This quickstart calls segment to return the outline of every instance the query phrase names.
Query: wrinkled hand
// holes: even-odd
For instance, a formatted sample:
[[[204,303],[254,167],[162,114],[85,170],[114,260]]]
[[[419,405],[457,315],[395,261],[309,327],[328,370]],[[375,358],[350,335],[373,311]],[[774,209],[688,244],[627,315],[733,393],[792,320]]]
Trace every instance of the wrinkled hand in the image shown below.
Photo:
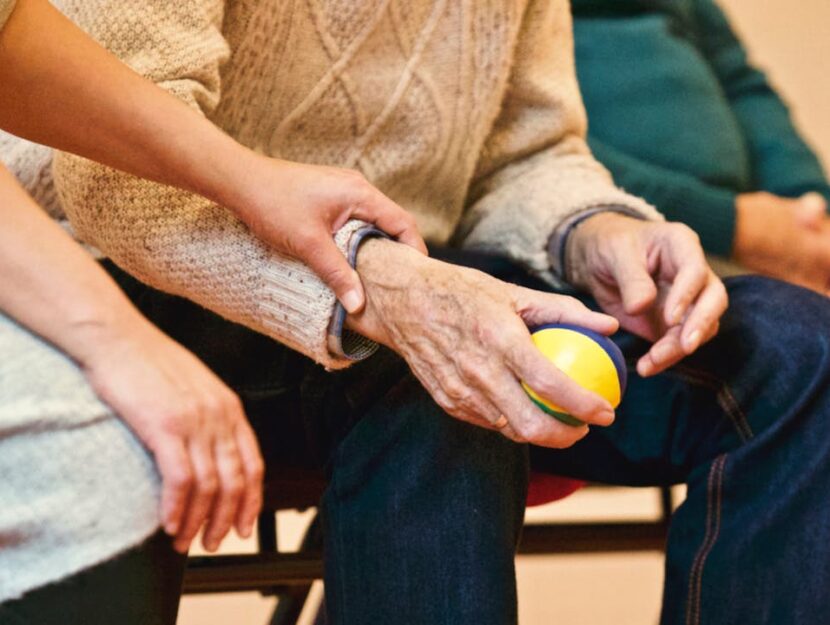
[[[654,343],[649,352],[640,359],[636,368],[642,376],[653,375],[675,364],[716,335],[720,319],[728,305],[726,289],[707,264],[697,235],[683,224],[641,221],[610,212],[597,215],[586,220],[570,236],[567,250],[569,275],[573,283],[591,293],[604,310],[618,319],[623,328]]]
[[[827,294],[830,287],[830,219],[827,215],[827,204],[823,197],[817,194],[808,194],[799,199],[789,199],[762,192],[740,195],[736,203],[737,216],[734,249],[734,259],[749,269],[766,275],[784,280]]]
[[[204,525],[203,545],[213,552],[234,524],[240,536],[248,537],[261,507],[263,464],[256,439],[246,419],[238,397],[194,356],[148,323],[142,320],[96,341],[95,350],[80,362],[95,391],[128,425],[154,456],[162,479],[161,517],[164,530],[173,537],[176,550],[186,552],[199,529]]]
[[[247,185],[251,195],[235,211],[258,238],[279,252],[303,261],[332,289],[348,312],[357,313],[366,302],[360,279],[334,243],[332,235],[351,219],[359,219],[373,224],[393,238],[426,254],[426,248],[413,217],[368,182],[362,174],[354,170],[303,164],[261,157]]]
[[[587,424],[608,425],[613,421],[613,409],[606,400],[578,385],[548,361],[533,344],[527,327],[554,321],[577,324],[607,335],[618,329],[615,319],[590,310],[573,298],[538,292],[504,283],[480,272],[429,259],[408,248],[386,240],[371,240],[361,246],[357,266],[366,287],[367,305],[363,313],[349,318],[349,327],[399,352],[436,402],[453,417],[491,429],[505,417],[508,424],[497,429],[512,439],[552,447],[568,447],[587,434],[588,426],[574,427],[566,425],[538,409],[522,390],[518,380],[524,380],[536,391]]]

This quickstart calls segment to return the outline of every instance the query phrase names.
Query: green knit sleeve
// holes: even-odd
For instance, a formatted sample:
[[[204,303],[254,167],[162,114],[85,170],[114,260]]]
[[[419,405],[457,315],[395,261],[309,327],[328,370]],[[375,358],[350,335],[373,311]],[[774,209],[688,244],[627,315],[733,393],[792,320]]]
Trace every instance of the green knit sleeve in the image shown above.
[[[815,191],[830,199],[830,185],[818,159],[795,128],[786,105],[768,82],[766,76],[749,62],[745,48],[731,27],[726,16],[713,0],[694,0],[695,20],[700,49],[715,72],[743,129],[752,160],[754,182],[757,189],[789,197],[796,197],[806,192]]]
[[[14,8],[16,0],[0,0],[0,30],[5,26],[5,24]]]
[[[617,184],[628,192],[643,198],[660,209],[668,220],[685,223],[698,233],[705,250],[710,253],[727,257],[731,255],[735,226],[735,195],[732,191],[709,185],[690,175],[655,165],[629,155],[590,136],[589,145],[597,159],[611,171]]]

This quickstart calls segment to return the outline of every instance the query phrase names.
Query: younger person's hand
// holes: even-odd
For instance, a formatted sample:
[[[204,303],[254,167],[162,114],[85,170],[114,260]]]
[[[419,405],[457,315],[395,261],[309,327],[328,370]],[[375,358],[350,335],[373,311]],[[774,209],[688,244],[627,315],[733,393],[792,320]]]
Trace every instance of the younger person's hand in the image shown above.
[[[275,250],[304,262],[331,288],[349,313],[359,312],[365,304],[365,295],[360,279],[333,241],[333,234],[351,219],[359,219],[373,224],[391,237],[426,254],[426,248],[413,217],[369,183],[362,174],[354,170],[303,164],[261,157],[247,182],[249,198],[235,206],[235,212],[260,239]]]
[[[174,538],[174,548],[185,553],[198,532],[204,525],[203,542],[206,549],[214,552],[233,525],[241,536],[248,537],[261,507],[264,466],[255,436],[244,414],[239,398],[192,354],[142,319],[137,319],[116,331],[96,335],[89,353],[82,356],[80,363],[95,391],[119,415],[154,456],[162,480],[161,519],[164,530]]]

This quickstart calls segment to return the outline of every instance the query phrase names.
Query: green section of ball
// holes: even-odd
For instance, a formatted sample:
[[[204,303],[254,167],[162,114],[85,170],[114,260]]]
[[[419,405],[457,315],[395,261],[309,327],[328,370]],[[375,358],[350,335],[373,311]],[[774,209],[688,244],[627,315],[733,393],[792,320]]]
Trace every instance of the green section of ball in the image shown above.
[[[585,424],[571,415],[563,412],[553,410],[543,403],[532,397],[530,397],[534,404],[547,414],[554,417],[565,424],[573,426],[581,426]]]

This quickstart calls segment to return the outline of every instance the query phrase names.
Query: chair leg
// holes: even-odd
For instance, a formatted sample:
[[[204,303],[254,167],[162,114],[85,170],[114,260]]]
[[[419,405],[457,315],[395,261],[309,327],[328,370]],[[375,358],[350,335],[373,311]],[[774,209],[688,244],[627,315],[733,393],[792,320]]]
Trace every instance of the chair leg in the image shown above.
[[[259,552],[274,552],[278,551],[277,539],[276,514],[274,510],[270,510],[260,514],[258,518],[257,527],[257,535]]]
[[[290,587],[278,595],[278,603],[268,625],[296,625],[308,600],[311,589],[310,585],[294,586]],[[323,539],[321,524],[318,515],[314,516],[306,532],[300,547],[300,552],[318,552],[322,549]]]
[[[660,490],[662,520],[665,524],[669,525],[674,509],[674,504],[673,495],[671,487],[661,487]]]

